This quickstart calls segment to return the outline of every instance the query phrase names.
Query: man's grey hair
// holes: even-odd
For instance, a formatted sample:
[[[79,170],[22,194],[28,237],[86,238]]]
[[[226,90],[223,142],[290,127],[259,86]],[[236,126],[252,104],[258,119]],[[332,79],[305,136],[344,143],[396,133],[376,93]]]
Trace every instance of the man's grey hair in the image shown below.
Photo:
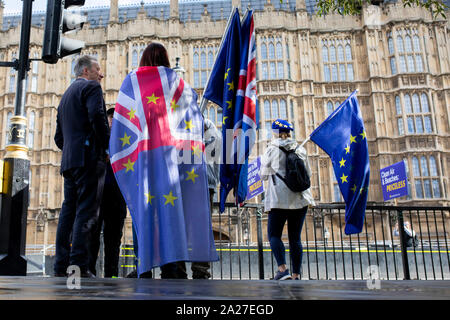
[[[98,62],[96,58],[88,55],[84,55],[79,58],[78,59],[74,67],[74,73],[76,77],[78,77],[82,75],[85,67],[86,68],[91,69],[93,61],[94,62]]]

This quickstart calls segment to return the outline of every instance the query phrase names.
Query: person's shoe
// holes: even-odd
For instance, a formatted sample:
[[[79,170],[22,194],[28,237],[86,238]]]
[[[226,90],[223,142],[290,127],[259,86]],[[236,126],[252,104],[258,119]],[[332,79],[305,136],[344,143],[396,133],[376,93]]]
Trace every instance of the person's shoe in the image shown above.
[[[209,272],[204,273],[198,272],[194,272],[192,275],[192,279],[209,279],[211,276]]]
[[[277,273],[274,278],[274,280],[280,280],[278,281],[285,280],[291,279],[291,274],[290,276],[289,271],[287,268],[284,272],[278,271],[277,272]]]
[[[83,278],[96,278],[96,276],[90,271],[88,270],[84,272],[81,272],[80,277]]]
[[[130,272],[127,276],[126,274],[126,278],[136,278],[138,277],[137,272],[135,269],[134,271]]]

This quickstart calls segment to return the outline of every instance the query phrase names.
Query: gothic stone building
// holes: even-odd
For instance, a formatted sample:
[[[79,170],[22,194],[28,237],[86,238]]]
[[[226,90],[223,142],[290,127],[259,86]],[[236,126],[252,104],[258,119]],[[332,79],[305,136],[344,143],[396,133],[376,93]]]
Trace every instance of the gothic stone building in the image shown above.
[[[118,0],[112,0],[110,7],[80,8],[88,20],[83,29],[72,36],[87,43],[81,54],[96,55],[106,76],[102,81],[107,107],[113,107],[122,81],[130,70],[136,68],[143,49],[151,41],[161,42],[168,50],[172,67],[177,56],[186,72],[184,77],[201,95],[212,65],[232,7],[239,7],[242,14],[248,7],[254,10],[257,51],[257,86],[260,121],[259,139],[251,158],[262,154],[270,136],[270,124],[276,117],[286,118],[295,124],[295,137],[300,143],[355,89],[359,90],[358,96],[365,124],[370,154],[371,175],[368,201],[383,202],[379,169],[403,160],[407,164],[409,195],[398,200],[398,204],[421,205],[449,205],[450,133],[450,50],[449,17],[433,19],[427,10],[415,7],[406,8],[400,3],[387,1],[379,6],[364,6],[361,14],[356,16],[330,15],[318,18],[314,0],[287,0],[283,1],[259,0],[187,0],[179,3],[175,0],[118,7]],[[27,141],[31,165],[27,244],[54,243],[58,216],[63,198],[63,184],[59,171],[61,154],[54,142],[57,107],[63,93],[74,79],[73,68],[76,56],[69,56],[52,65],[37,61],[32,62],[28,78],[28,92],[26,102],[28,125]],[[307,147],[313,172],[312,193],[318,203],[339,202],[341,198],[329,158],[313,142],[307,142]],[[10,117],[14,111],[16,73],[11,68],[0,68],[0,158],[4,156]],[[3,6],[0,0],[0,61],[10,61],[19,55],[20,15],[3,15]],[[45,12],[35,12],[33,17],[30,58],[40,58]],[[209,104],[204,114],[221,128],[221,109]],[[126,225],[125,242],[131,242],[130,220],[128,216]]]

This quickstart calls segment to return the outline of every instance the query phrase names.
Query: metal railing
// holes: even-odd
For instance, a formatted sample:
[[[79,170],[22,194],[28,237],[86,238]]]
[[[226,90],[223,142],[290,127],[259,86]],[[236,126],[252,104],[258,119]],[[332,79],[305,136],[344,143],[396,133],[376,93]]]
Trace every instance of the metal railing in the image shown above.
[[[448,232],[450,231],[450,207],[413,207],[374,205],[368,204],[362,233],[354,235],[344,235],[345,219],[345,204],[327,204],[309,208],[301,234],[301,241],[303,248],[301,279],[321,279],[349,280],[378,278],[384,280],[418,279],[425,280],[450,279],[450,241]],[[269,279],[274,277],[277,267],[267,237],[267,214],[263,213],[262,204],[246,204],[242,209],[227,205],[224,214],[218,214],[216,203],[212,217],[216,246],[220,260],[211,264],[212,279]],[[125,276],[134,269],[134,254],[132,245],[123,245],[121,253],[120,276]],[[395,227],[398,221],[401,227],[407,221],[418,237],[415,245],[408,247],[404,237],[396,236]],[[287,260],[290,266],[289,248],[287,238],[283,237],[285,243]],[[154,268],[154,277],[159,278],[159,268]]]

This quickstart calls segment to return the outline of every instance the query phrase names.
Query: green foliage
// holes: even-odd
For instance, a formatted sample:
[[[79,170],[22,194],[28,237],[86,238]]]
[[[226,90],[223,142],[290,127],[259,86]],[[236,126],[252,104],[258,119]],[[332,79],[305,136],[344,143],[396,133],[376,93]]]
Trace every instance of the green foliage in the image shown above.
[[[317,15],[320,16],[326,15],[330,13],[338,13],[342,15],[357,15],[361,13],[363,3],[371,3],[371,0],[317,0],[317,9],[318,7]],[[446,18],[445,12],[444,10],[449,7],[444,4],[442,0],[397,0],[403,2],[404,7],[410,7],[414,5],[428,9],[431,13],[434,19],[435,19],[439,16]],[[283,3],[283,0],[280,0],[280,3]]]

